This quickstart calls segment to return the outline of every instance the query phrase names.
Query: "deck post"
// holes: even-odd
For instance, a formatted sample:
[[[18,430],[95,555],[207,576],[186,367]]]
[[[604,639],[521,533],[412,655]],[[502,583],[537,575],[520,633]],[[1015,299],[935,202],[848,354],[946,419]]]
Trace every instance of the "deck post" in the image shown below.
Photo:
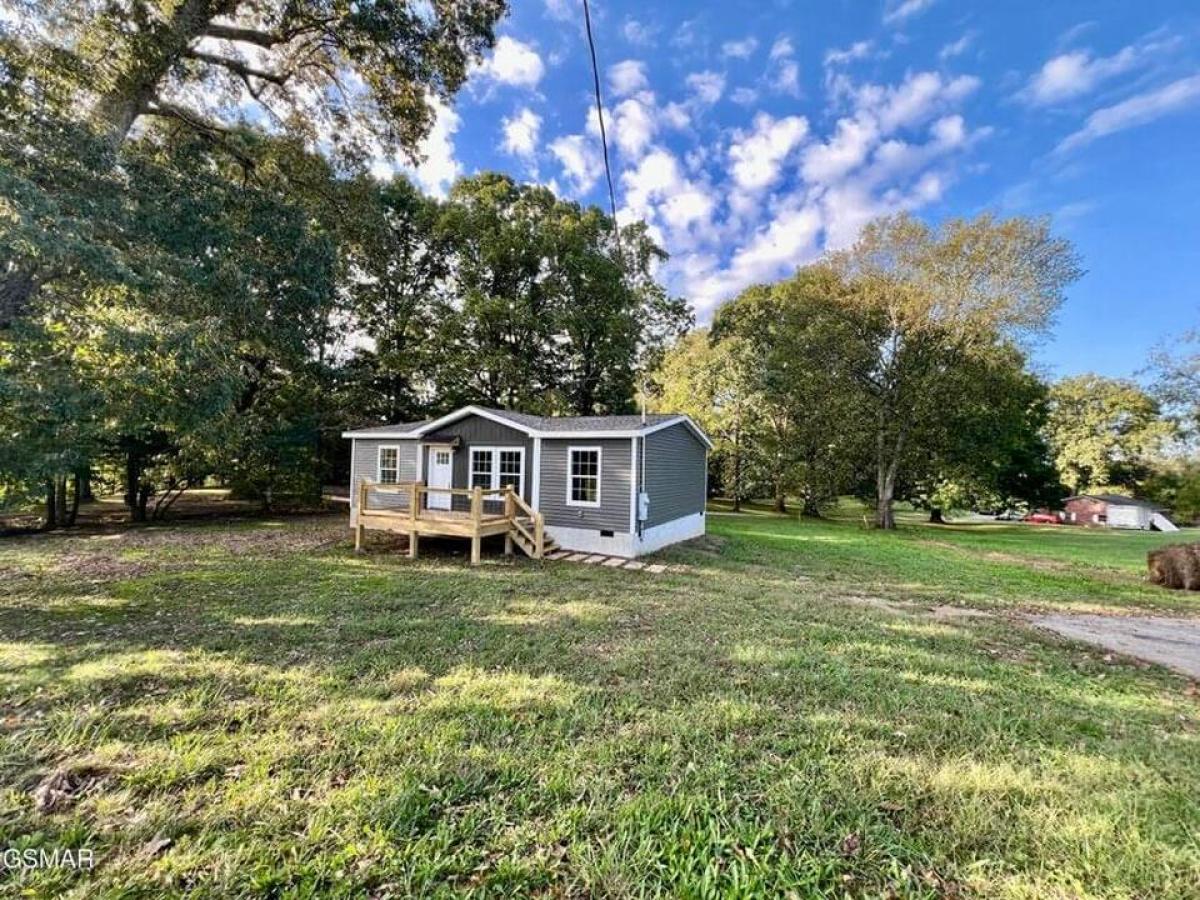
[[[363,553],[363,547],[365,535],[365,527],[362,523],[362,518],[366,505],[368,493],[368,485],[365,479],[359,481],[358,488],[358,499],[357,510],[354,517],[355,535],[355,552]]]
[[[409,503],[410,521],[415,522],[418,516],[420,501],[420,494],[419,483],[415,481],[410,484],[409,499]]]
[[[418,552],[419,536],[417,531],[410,531],[408,534],[409,547],[408,545],[408,554],[409,558],[414,560],[418,558]]]
[[[544,551],[544,520],[542,515],[539,511],[535,516],[534,524],[535,530],[535,551],[537,559],[542,559]]]
[[[504,495],[504,514],[508,524],[508,529],[505,533],[504,544],[504,552],[505,556],[513,556],[513,539],[512,535],[513,521],[515,518],[515,503],[512,485],[506,485]]]
[[[481,557],[481,537],[480,533],[482,513],[482,488],[477,485],[473,489],[471,497],[471,565],[479,565]]]

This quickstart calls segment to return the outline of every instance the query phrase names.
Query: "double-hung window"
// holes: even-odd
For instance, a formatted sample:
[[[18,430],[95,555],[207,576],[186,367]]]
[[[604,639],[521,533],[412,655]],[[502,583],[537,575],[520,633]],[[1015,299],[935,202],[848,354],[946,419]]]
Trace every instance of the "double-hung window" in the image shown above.
[[[569,447],[568,452],[568,478],[566,502],[568,506],[599,507],[601,499],[601,447]]]
[[[493,475],[495,468],[493,464],[493,452],[489,449],[471,449],[471,474],[470,483],[471,487],[480,487],[486,489],[492,488]]]
[[[378,484],[396,484],[399,480],[399,447],[388,446],[378,448]]]
[[[475,447],[470,450],[470,487],[480,487],[486,490],[499,490],[511,485],[518,495],[524,495],[524,448]]]
[[[511,485],[518,494],[522,493],[523,461],[524,451],[520,449],[500,449],[496,451],[498,456],[497,475],[497,487],[501,488]]]

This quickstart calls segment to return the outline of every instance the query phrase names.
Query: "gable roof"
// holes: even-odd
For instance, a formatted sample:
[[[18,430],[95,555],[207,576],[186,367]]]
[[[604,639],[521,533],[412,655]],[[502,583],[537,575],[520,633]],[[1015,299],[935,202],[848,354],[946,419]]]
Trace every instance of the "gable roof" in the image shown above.
[[[1064,503],[1072,500],[1085,499],[1098,501],[1113,505],[1134,506],[1156,511],[1164,508],[1156,504],[1125,495],[1115,494],[1081,494],[1068,497]]]
[[[586,416],[568,417],[541,416],[478,406],[466,406],[437,419],[343,432],[343,438],[419,438],[427,436],[448,424],[471,415],[477,415],[515,428],[533,437],[581,436],[594,437],[636,437],[646,435],[678,423],[684,423],[711,450],[713,446],[709,438],[688,416],[681,414],[646,414],[644,423],[641,415]]]

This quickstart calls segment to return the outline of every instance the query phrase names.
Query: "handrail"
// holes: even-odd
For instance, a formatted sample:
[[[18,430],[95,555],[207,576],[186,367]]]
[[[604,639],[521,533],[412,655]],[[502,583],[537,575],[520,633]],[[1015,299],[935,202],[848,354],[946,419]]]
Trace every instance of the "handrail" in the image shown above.
[[[511,491],[511,495],[516,505],[532,519],[534,527],[534,533],[530,534],[518,523],[515,516],[511,520],[514,527],[521,531],[535,546],[535,558],[542,559],[544,551],[544,520],[542,514],[534,509],[515,491]]]

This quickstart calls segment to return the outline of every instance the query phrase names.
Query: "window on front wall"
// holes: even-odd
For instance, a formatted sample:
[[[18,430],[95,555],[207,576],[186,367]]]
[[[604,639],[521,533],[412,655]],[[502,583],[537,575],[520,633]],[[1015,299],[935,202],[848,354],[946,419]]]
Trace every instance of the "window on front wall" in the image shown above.
[[[510,485],[520,494],[523,464],[523,452],[519,450],[498,450],[497,487],[502,488]]]
[[[378,453],[378,481],[382,484],[394,484],[399,482],[399,452],[397,447],[380,447]]]
[[[569,451],[569,460],[567,504],[578,506],[600,506],[601,448],[579,448],[571,447]]]
[[[492,454],[491,450],[482,450],[476,449],[471,451],[471,470],[470,487],[492,488],[493,465]]]
[[[486,490],[499,490],[510,484],[516,493],[524,495],[524,448],[475,447],[470,450],[470,487],[478,486]]]

